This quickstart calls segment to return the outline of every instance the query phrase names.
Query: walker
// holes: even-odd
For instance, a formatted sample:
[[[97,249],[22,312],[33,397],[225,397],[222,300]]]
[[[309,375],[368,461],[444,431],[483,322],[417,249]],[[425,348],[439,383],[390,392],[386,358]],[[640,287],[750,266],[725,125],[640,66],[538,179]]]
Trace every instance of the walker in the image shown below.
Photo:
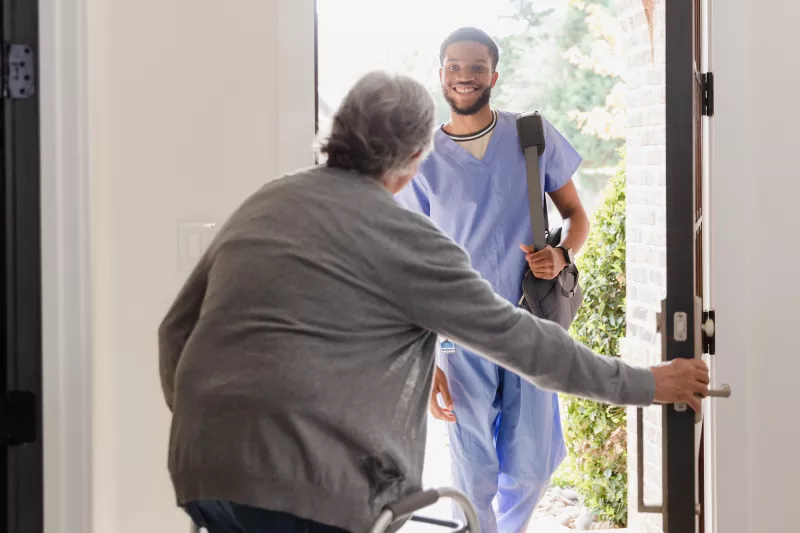
[[[408,519],[402,528],[404,533],[425,533],[437,531],[443,533],[480,533],[480,529],[475,508],[464,494],[452,488],[441,488],[418,492],[385,507],[368,533],[385,533],[393,524]],[[466,524],[456,521],[434,519],[413,514],[434,504],[443,498],[451,499],[460,505],[466,518]],[[200,533],[205,531],[192,524],[191,533]]]

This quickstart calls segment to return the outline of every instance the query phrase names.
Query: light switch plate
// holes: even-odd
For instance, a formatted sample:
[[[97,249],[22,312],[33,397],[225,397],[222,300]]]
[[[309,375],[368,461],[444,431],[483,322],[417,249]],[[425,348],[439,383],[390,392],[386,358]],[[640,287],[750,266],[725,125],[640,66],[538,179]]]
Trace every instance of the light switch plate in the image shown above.
[[[216,222],[207,222],[183,221],[178,223],[178,262],[180,271],[189,271],[193,269],[198,260],[202,257],[208,247],[213,240],[218,230]]]

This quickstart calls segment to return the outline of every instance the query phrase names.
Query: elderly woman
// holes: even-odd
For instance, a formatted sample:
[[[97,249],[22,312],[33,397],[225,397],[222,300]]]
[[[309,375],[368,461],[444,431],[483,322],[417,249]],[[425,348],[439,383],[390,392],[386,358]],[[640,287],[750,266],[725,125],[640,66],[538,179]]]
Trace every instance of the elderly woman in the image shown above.
[[[328,163],[266,183],[231,216],[190,276],[160,327],[160,369],[165,398],[173,413],[169,465],[179,504],[212,533],[336,531],[364,532],[386,504],[421,489],[427,406],[432,387],[436,334],[445,335],[541,387],[616,404],[647,405],[653,402],[685,401],[695,407],[707,390],[708,372],[701,362],[683,360],[650,369],[631,367],[617,359],[599,356],[572,340],[562,328],[514,308],[471,268],[469,257],[424,217],[403,209],[392,197],[408,183],[430,144],[434,125],[434,104],[426,88],[407,77],[371,72],[354,85],[336,114],[331,133],[323,147]]]

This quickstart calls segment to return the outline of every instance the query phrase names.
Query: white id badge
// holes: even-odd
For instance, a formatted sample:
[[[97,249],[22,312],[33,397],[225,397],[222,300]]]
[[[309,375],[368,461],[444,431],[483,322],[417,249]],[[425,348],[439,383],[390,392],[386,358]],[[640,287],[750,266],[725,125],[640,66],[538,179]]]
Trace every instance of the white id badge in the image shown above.
[[[447,339],[440,339],[440,353],[445,356],[455,354],[455,345],[451,340]]]

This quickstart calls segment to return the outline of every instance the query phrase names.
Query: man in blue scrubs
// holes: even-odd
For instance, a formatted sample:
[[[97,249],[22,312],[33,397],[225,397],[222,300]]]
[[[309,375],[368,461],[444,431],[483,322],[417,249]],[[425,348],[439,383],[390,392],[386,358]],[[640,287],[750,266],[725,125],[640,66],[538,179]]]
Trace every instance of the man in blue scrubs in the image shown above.
[[[516,304],[521,296],[521,280],[526,267],[540,278],[552,279],[573,259],[589,233],[589,221],[571,178],[582,161],[580,155],[547,120],[543,120],[546,148],[540,159],[543,193],[547,193],[565,221],[561,245],[534,252],[528,200],[525,160],[518,143],[516,114],[492,109],[489,96],[498,79],[499,48],[487,34],[476,28],[461,28],[446,38],[440,49],[442,91],[451,108],[451,120],[435,132],[433,150],[409,185],[397,197],[400,204],[429,216],[440,229],[467,250],[474,266],[502,297]],[[478,509],[483,533],[523,533],[552,476],[565,455],[557,395],[540,389],[449,340],[442,345],[430,408],[434,417],[451,422],[449,429],[454,484],[468,495]],[[439,405],[437,396],[441,396],[445,407]]]

